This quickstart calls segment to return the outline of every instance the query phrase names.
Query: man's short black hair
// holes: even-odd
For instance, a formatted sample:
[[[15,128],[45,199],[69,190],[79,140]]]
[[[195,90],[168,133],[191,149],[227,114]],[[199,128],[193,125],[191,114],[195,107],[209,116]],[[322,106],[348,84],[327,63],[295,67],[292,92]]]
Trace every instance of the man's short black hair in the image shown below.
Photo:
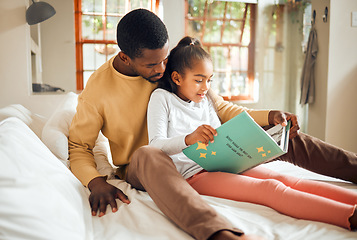
[[[125,15],[119,22],[117,26],[117,42],[119,47],[121,51],[133,59],[141,56],[142,50],[144,48],[153,50],[163,48],[168,40],[168,33],[166,27],[159,17],[151,11],[144,9],[135,9]]]

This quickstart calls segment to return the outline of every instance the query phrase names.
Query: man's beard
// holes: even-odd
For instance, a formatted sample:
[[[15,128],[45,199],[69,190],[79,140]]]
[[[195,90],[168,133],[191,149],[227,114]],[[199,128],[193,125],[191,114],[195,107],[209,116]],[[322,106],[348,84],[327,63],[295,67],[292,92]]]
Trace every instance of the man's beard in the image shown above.
[[[159,80],[160,79],[156,80],[155,80],[150,79],[156,77],[160,75],[160,73],[158,74],[152,75],[154,76],[146,77],[142,76],[135,68],[132,68],[133,72],[139,76],[140,76],[146,80],[151,83],[157,83]]]
[[[161,74],[157,74],[155,75],[148,77],[150,78],[142,77],[151,83],[156,83],[162,78],[155,80],[150,79],[158,76]]]

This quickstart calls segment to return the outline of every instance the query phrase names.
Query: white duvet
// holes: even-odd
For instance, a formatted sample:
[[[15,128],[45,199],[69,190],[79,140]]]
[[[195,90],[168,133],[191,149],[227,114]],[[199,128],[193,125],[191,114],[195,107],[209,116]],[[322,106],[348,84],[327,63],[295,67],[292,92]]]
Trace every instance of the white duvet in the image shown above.
[[[85,239],[111,240],[116,239],[151,239],[155,240],[166,239],[174,240],[193,239],[181,230],[161,213],[146,192],[142,192],[131,188],[126,182],[119,180],[109,180],[112,184],[120,188],[127,194],[131,201],[129,205],[118,202],[119,206],[118,212],[112,214],[109,208],[106,215],[100,218],[91,216],[88,199],[89,193],[72,174],[68,169],[43,143],[29,127],[17,118],[7,118],[0,123],[0,239],[66,239],[70,240]],[[247,233],[263,236],[267,239],[301,240],[336,240],[357,239],[357,233],[333,225],[297,219],[280,214],[269,208],[258,205],[221,199],[207,196],[202,196],[207,202],[236,226]],[[357,186],[349,183],[311,173],[287,163],[273,162],[264,166],[275,170],[300,177],[328,181],[357,192]]]

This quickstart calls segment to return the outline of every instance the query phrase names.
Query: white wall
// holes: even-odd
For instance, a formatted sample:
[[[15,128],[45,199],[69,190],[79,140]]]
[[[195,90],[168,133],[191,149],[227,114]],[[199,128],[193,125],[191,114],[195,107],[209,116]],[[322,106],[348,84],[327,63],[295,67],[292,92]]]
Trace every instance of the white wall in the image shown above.
[[[316,26],[317,30],[319,50],[317,58],[315,73],[316,83],[316,99],[315,103],[309,106],[309,112],[308,133],[326,140],[326,141],[351,151],[357,152],[357,128],[354,126],[357,118],[357,96],[356,92],[357,88],[357,27],[351,27],[351,11],[357,11],[357,1],[353,0],[312,0],[312,6],[317,12]],[[324,23],[321,18],[327,5],[328,9],[328,22]]]
[[[357,12],[357,1],[353,0],[332,0],[330,7],[331,11],[330,20],[330,43],[328,89],[326,125],[326,141],[330,142],[355,152],[357,152],[357,129],[355,125],[357,117],[357,27],[351,27],[352,10]]]
[[[17,103],[23,105],[32,111],[42,115],[46,117],[50,115],[51,110],[55,108],[64,95],[31,95],[30,62],[30,50],[29,25],[26,23],[25,16],[26,9],[28,5],[28,0],[1,0],[0,3],[0,60],[0,108],[8,105]]]
[[[164,0],[162,1],[163,5],[163,21],[164,21],[169,33],[170,48],[172,48],[176,46],[176,45],[182,37],[184,37],[185,31],[184,33],[185,24],[184,20],[185,10],[184,5],[184,0]]]
[[[74,15],[74,0],[44,0],[56,9],[56,14],[45,22],[41,23],[41,32],[43,75],[42,74],[43,82],[63,89],[67,92],[76,91],[76,67],[75,44]]]

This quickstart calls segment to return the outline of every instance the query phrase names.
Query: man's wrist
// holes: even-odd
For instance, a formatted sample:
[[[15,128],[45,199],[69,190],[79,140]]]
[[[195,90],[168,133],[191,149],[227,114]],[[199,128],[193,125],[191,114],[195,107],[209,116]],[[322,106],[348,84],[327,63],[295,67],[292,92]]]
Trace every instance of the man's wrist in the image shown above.
[[[93,188],[94,187],[99,184],[101,183],[105,183],[104,182],[106,183],[106,178],[105,176],[100,176],[93,178],[88,184],[88,188],[91,192]]]
[[[268,121],[269,125],[274,125],[274,115],[276,111],[272,110],[270,110],[268,116]]]

